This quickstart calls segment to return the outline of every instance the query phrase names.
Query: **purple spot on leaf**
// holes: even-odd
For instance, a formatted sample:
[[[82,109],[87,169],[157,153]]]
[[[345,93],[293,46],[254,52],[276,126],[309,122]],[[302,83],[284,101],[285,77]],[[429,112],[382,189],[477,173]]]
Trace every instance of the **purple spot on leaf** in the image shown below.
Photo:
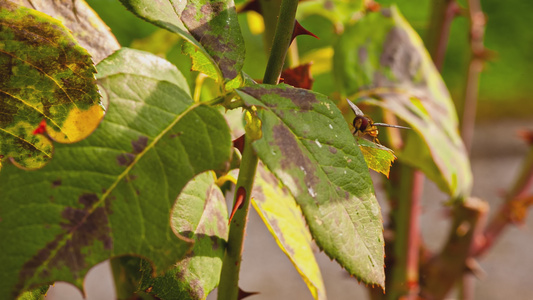
[[[146,147],[148,143],[148,137],[144,136],[139,136],[138,140],[134,141],[131,142],[133,150],[133,153],[136,154],[141,153]]]

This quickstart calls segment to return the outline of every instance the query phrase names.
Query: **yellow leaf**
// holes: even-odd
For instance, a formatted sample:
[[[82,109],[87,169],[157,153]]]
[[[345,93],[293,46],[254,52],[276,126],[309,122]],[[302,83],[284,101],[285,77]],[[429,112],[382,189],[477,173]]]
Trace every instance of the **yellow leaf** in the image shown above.
[[[91,106],[88,110],[81,110],[76,107],[70,110],[69,114],[64,122],[60,131],[55,130],[54,127],[47,125],[47,132],[52,139],[58,142],[65,143],[72,143],[80,141],[90,135],[98,126],[104,115],[104,109],[98,104],[96,104]]]

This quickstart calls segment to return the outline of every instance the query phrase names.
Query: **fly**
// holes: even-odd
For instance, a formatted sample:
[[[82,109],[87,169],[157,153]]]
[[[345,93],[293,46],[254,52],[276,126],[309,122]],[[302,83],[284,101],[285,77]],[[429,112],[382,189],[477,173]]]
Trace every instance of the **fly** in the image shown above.
[[[373,142],[380,144],[380,143],[377,137],[379,132],[377,126],[384,127],[389,127],[403,129],[411,129],[407,127],[382,123],[374,123],[372,119],[368,116],[363,113],[354,103],[347,99],[348,103],[354,112],[355,113],[355,117],[353,121],[353,125],[355,129],[354,134],[359,133],[360,136],[367,135],[371,136],[373,138]]]

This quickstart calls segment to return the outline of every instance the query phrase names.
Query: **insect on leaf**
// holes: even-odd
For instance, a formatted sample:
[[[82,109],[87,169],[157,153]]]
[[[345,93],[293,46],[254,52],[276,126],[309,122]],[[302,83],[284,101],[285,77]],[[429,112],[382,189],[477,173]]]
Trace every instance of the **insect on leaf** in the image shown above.
[[[361,98],[367,104],[375,105],[388,110],[407,123],[413,130],[406,131],[403,146],[390,145],[400,160],[421,170],[443,190],[455,199],[460,199],[469,195],[472,184],[472,176],[467,153],[458,132],[458,121],[453,103],[444,83],[419,37],[395,6],[372,13],[368,13],[356,23],[346,28],[335,49],[334,68],[337,81],[342,91],[352,99]]]
[[[57,20],[37,11],[20,6],[8,1],[1,1],[0,7],[0,56],[0,154],[4,159],[10,157],[21,167],[34,169],[41,167],[52,157],[53,147],[51,142],[44,134],[33,134],[43,119],[46,123],[46,133],[55,140],[64,143],[78,142],[93,132],[103,118],[104,112],[94,77],[95,69],[91,58],[85,49],[79,46],[69,31]]]
[[[313,237],[319,246],[330,257],[336,260],[351,274],[369,284],[384,285],[384,246],[382,220],[379,206],[375,197],[372,183],[364,158],[339,110],[326,96],[307,90],[295,88],[284,84],[274,86],[261,84],[236,90],[247,106],[255,105],[258,109],[257,113],[262,122],[262,138],[254,142],[253,146],[261,160],[290,192],[301,208]]]

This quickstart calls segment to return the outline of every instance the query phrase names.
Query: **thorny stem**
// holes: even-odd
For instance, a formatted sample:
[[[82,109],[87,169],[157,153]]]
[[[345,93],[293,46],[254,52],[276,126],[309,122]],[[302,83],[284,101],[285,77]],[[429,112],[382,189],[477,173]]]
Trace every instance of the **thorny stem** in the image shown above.
[[[393,266],[389,268],[391,275],[387,281],[387,298],[392,299],[403,297],[407,299],[416,299],[418,294],[420,236],[419,227],[420,201],[424,179],[424,175],[419,170],[415,170],[404,165],[400,165],[400,178],[397,182],[391,181],[395,195],[391,199],[393,227],[395,234],[392,253],[386,255],[392,255]],[[459,8],[455,0],[435,0],[426,45],[438,69],[441,69],[448,39],[450,25]]]
[[[218,300],[234,300],[238,299],[239,289],[238,285],[244,238],[244,234],[246,226],[252,188],[258,162],[258,158],[253,149],[252,144],[253,141],[248,134],[245,137],[245,144],[241,162],[241,166],[236,186],[235,199],[234,203],[238,203],[236,198],[243,195],[237,191],[244,191],[244,198],[240,207],[236,212],[231,222],[226,253],[224,257],[219,286],[218,291]]]
[[[490,222],[485,231],[482,238],[482,241],[474,251],[473,255],[477,257],[483,255],[495,242],[508,224],[513,223],[513,218],[511,217],[512,209],[526,197],[533,185],[533,147],[531,147],[529,152],[524,161],[518,176],[513,186],[507,194],[506,197],[505,202]]]
[[[460,279],[467,269],[468,260],[471,259],[476,240],[483,228],[488,210],[488,204],[480,199],[474,198],[468,198],[462,203],[455,205],[453,213],[454,219],[448,240],[443,249],[438,255],[434,257],[424,266],[423,271],[425,280],[421,287],[420,296],[424,299],[432,299],[437,300],[444,299],[459,277]]]
[[[458,112],[460,116],[461,134],[466,150],[470,152],[473,138],[477,104],[480,74],[482,70],[485,50],[483,42],[486,20],[484,13],[482,12],[481,5],[479,0],[467,0],[468,10],[468,15],[470,34],[470,59],[467,71],[465,88],[463,98],[457,102]],[[460,284],[461,296],[461,300],[469,300],[474,298],[474,282],[472,273],[464,273]],[[476,242],[480,240],[481,236],[475,236],[473,240],[473,247],[476,247]],[[501,230],[504,226],[496,226]],[[475,248],[472,252],[476,251]]]
[[[245,142],[239,175],[236,186],[235,203],[241,195],[244,188],[244,200],[235,214],[231,222],[228,240],[228,245],[224,259],[218,293],[218,300],[238,300],[239,290],[238,286],[240,266],[242,258],[243,242],[250,201],[250,196],[257,167],[258,161],[257,155],[253,149],[252,143],[254,134],[247,132],[245,136]],[[298,5],[298,0],[283,0],[281,4],[279,17],[274,37],[273,44],[264,77],[263,83],[270,84],[277,84],[284,62],[286,53],[290,43],[294,26],[296,10]]]
[[[461,114],[461,133],[466,149],[470,151],[472,142],[476,112],[478,90],[480,74],[482,70],[486,52],[484,46],[483,41],[485,29],[486,19],[481,7],[479,0],[468,0],[468,18],[470,26],[470,45],[471,55],[467,73],[466,83],[462,105],[459,110]]]

